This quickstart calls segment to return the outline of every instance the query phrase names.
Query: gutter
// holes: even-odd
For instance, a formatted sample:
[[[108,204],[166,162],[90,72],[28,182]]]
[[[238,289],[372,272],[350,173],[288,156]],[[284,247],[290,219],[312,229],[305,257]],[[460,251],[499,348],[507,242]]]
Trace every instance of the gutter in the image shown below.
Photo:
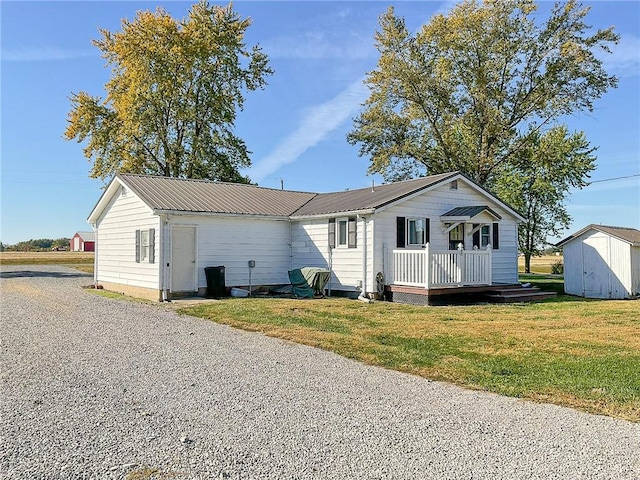
[[[293,221],[299,220],[312,219],[332,218],[341,217],[351,216],[356,215],[356,216],[369,215],[374,214],[376,210],[375,208],[370,208],[368,209],[359,210],[351,211],[345,211],[325,213],[321,214],[305,215],[294,215],[286,217]]]
[[[209,217],[213,216],[230,217],[258,219],[279,220],[290,220],[290,217],[286,215],[269,215],[236,213],[214,212],[199,212],[175,210],[153,209],[152,212],[155,215],[168,215],[172,214],[176,215],[195,216],[207,216]]]

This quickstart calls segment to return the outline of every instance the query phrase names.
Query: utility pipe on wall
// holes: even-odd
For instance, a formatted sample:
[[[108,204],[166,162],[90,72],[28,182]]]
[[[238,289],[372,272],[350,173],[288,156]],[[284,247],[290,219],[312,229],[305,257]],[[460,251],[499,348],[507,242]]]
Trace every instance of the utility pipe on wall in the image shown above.
[[[161,284],[160,286],[162,294],[162,301],[169,301],[168,288],[168,278],[170,265],[168,260],[170,257],[167,250],[169,247],[169,237],[167,232],[169,231],[168,225],[169,221],[169,215],[160,215],[160,246],[159,250],[160,262],[159,264],[161,269],[160,274]]]
[[[358,218],[362,220],[362,285],[361,296],[366,296],[367,290],[367,219],[363,216],[358,214]]]
[[[94,234],[94,288],[98,288],[98,234],[97,223],[91,224]]]

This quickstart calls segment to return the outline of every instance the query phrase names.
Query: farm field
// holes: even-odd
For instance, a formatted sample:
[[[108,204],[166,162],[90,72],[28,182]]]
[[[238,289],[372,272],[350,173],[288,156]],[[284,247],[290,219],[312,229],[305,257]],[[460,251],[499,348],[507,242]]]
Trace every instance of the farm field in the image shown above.
[[[283,299],[231,299],[179,309],[181,313],[206,318],[219,323],[328,350],[365,363],[499,394],[561,405],[638,422],[640,418],[640,318],[638,301],[591,301],[562,295],[553,300],[529,304],[431,307],[417,307],[384,302],[368,304],[346,299],[303,300]]]
[[[57,264],[64,265],[87,264],[93,264],[94,260],[94,252],[80,252],[58,251],[46,251],[44,252],[0,252],[0,264],[12,265],[31,264]]]
[[[563,256],[548,255],[546,256],[531,257],[531,273],[545,274],[549,274],[551,271],[551,266],[559,262],[563,262]],[[521,274],[524,272],[525,260],[523,256],[518,256],[518,270]]]

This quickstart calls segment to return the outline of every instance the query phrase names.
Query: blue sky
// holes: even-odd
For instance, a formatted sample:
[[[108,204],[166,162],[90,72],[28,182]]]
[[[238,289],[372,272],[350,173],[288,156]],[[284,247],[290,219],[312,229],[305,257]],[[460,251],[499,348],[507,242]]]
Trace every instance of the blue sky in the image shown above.
[[[184,18],[192,2],[54,2],[4,1],[0,4],[1,26],[1,241],[10,244],[33,238],[71,237],[77,230],[90,230],[85,220],[101,193],[102,181],[88,178],[89,164],[82,154],[82,145],[62,139],[70,106],[68,96],[81,90],[102,97],[109,73],[91,40],[99,37],[98,29],[119,30],[121,18],[134,19],[136,11],[164,7],[173,17]],[[248,93],[244,111],[238,115],[237,130],[252,152],[253,166],[245,172],[261,186],[279,188],[282,180],[286,189],[323,192],[365,187],[382,178],[367,176],[368,159],[358,157],[357,148],[346,143],[346,135],[368,92],[361,82],[366,72],[376,68],[377,54],[372,41],[379,17],[390,3],[385,1],[357,2],[254,2],[238,1],[233,4],[241,16],[254,19],[247,36],[247,44],[260,43],[269,56],[275,73],[264,91]],[[593,185],[571,194],[567,207],[573,218],[572,231],[593,223],[640,228],[640,12],[640,1],[584,3],[593,7],[587,20],[597,29],[613,25],[623,40],[605,60],[608,71],[620,77],[619,87],[597,102],[593,114],[577,114],[565,119],[571,130],[584,130],[592,145],[598,146],[598,169],[592,174]],[[408,27],[415,30],[435,13],[448,11],[454,2],[401,2],[395,2],[396,13],[405,17]],[[542,12],[552,4],[542,3]]]

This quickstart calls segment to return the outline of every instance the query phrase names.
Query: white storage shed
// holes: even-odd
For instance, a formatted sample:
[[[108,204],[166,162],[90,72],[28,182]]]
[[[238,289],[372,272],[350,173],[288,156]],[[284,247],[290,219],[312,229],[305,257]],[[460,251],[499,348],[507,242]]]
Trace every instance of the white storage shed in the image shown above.
[[[605,226],[592,224],[559,242],[556,246],[563,247],[565,293],[590,298],[626,299],[640,297],[640,231],[632,228]]]

